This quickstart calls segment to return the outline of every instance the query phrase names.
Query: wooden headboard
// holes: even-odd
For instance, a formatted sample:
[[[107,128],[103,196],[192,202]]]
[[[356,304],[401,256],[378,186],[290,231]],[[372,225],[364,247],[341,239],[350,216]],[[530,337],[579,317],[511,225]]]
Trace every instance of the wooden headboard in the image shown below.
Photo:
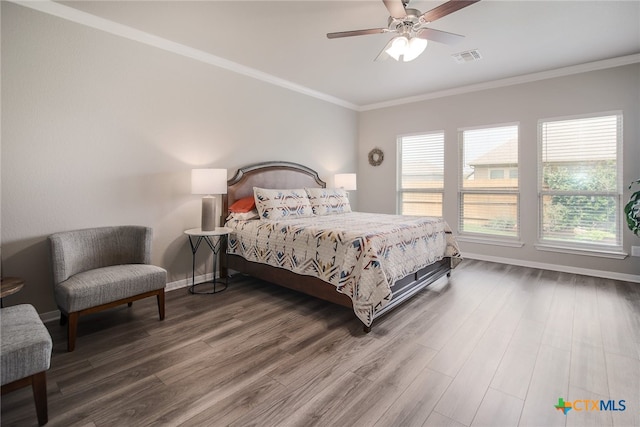
[[[326,188],[326,183],[320,179],[317,172],[305,166],[296,163],[281,161],[271,161],[267,162],[258,163],[239,168],[235,175],[227,181],[227,194],[223,195],[222,204],[222,212],[225,217],[228,213],[228,209],[236,200],[253,195],[253,187],[257,187],[271,189],[322,188]]]

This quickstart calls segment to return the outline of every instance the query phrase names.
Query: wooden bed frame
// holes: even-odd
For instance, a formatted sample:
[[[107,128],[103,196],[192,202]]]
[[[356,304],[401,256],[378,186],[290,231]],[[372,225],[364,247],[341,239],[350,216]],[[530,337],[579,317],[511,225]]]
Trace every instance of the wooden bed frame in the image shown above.
[[[312,187],[325,188],[326,184],[314,170],[299,164],[281,161],[274,161],[254,164],[240,168],[228,182],[227,194],[223,195],[222,204],[223,222],[229,213],[228,209],[236,200],[253,195],[253,187],[276,189],[308,188]],[[346,295],[337,292],[335,286],[312,276],[301,275],[284,269],[249,261],[238,255],[229,254],[222,258],[220,276],[226,277],[229,269],[245,274],[346,307],[353,308],[351,299]],[[392,301],[376,314],[374,320],[384,314],[410,298],[424,288],[442,277],[450,275],[450,257],[440,261],[417,271],[397,281],[392,287],[393,295]],[[372,327],[364,325],[365,332],[369,332]]]

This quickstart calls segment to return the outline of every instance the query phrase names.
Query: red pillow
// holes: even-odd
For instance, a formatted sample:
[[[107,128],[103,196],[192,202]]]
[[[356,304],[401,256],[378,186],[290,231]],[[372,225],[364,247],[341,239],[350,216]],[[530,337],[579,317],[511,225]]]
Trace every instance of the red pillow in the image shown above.
[[[244,213],[249,212],[256,208],[254,197],[250,196],[238,200],[229,207],[229,211],[233,213]]]

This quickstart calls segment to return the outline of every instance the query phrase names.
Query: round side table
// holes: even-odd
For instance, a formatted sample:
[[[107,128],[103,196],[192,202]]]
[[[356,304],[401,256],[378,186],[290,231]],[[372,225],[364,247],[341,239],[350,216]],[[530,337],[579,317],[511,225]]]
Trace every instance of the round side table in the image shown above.
[[[2,277],[0,283],[0,307],[3,307],[3,298],[12,294],[16,293],[22,289],[25,283],[23,279],[16,277]]]
[[[183,232],[188,236],[190,245],[192,252],[192,283],[188,291],[193,294],[212,294],[224,291],[227,287],[228,283],[228,278],[216,278],[217,260],[219,253],[229,234],[234,230],[227,227],[218,227],[212,231],[204,231],[200,228],[189,229]],[[213,280],[196,284],[195,281],[195,264],[196,254],[203,240],[205,241],[211,250],[213,255]],[[197,291],[195,287],[204,284],[213,284],[213,291]],[[217,283],[221,283],[225,286],[220,289],[216,289]]]

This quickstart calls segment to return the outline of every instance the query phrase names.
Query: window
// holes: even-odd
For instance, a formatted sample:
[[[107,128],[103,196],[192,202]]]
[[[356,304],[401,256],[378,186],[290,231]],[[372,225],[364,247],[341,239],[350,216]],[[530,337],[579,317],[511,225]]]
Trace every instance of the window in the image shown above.
[[[541,242],[554,243],[573,248],[589,247],[621,250],[621,230],[622,176],[621,165],[622,114],[608,114],[603,115],[556,120],[540,120],[539,125],[539,201],[540,219],[539,234]]]
[[[397,197],[399,214],[407,215],[442,216],[444,169],[444,132],[436,132],[426,134],[398,137],[398,193]]]
[[[492,179],[504,179],[504,169],[491,169],[489,178]]]
[[[461,170],[459,199],[460,207],[460,234],[475,234],[486,237],[498,237],[517,238],[519,234],[519,195],[518,172],[518,125],[507,125],[507,126],[466,129],[460,131],[462,165]]]

